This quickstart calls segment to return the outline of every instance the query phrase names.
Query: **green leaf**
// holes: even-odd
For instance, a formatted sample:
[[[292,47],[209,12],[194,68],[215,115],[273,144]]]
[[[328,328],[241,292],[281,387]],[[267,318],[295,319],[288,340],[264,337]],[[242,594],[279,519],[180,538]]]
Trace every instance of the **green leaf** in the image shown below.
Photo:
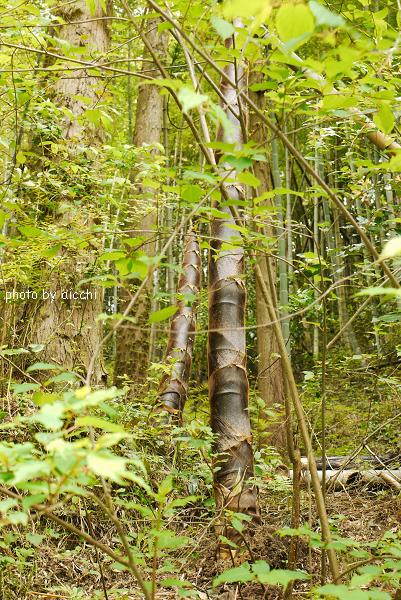
[[[174,315],[175,315],[178,310],[178,306],[169,306],[155,312],[150,315],[149,319],[149,323],[157,323],[168,319]]]
[[[310,579],[310,575],[300,571],[295,571],[284,569],[278,569],[270,570],[269,565],[263,561],[259,561],[251,567],[257,575],[259,581],[264,584],[275,585],[286,587],[290,582],[298,580],[306,580]]]
[[[284,4],[279,9],[276,16],[276,25],[278,33],[282,41],[285,42],[287,47],[293,49],[301,45],[307,41],[314,29],[314,18],[310,9],[305,4]]]
[[[198,185],[189,184],[184,186],[181,191],[181,195],[182,199],[190,203],[198,203],[204,192],[202,188]]]
[[[269,0],[226,0],[223,6],[223,14],[226,18],[231,19],[238,17],[259,17],[257,21],[262,21],[267,18],[271,10],[271,5]]]
[[[186,86],[182,87],[178,93],[178,98],[182,105],[182,109],[184,113],[199,106],[208,100],[208,96],[196,92],[191,88]]]
[[[175,534],[175,532],[168,530],[156,531],[158,530],[151,530],[151,532],[157,540],[158,547],[161,549],[175,550],[189,544],[190,540],[187,536],[179,536]]]
[[[377,127],[386,134],[389,134],[393,130],[395,123],[393,112],[387,104],[383,103],[378,110],[374,116],[373,120]]]
[[[250,567],[248,563],[243,563],[241,566],[232,568],[225,571],[215,578],[213,582],[213,586],[215,587],[224,583],[247,582],[251,581],[255,579],[255,575],[250,571]]]
[[[105,431],[122,433],[126,433],[121,425],[116,424],[101,418],[93,416],[84,416],[76,418],[76,425],[80,427],[85,426],[101,429]]]
[[[358,101],[354,98],[340,94],[332,93],[324,96],[322,104],[322,110],[327,111],[334,110],[347,109],[356,105]]]
[[[40,384],[39,384],[20,383],[22,384],[12,384],[12,389],[14,394],[20,394],[35,390],[39,389],[40,388]]]
[[[366,288],[358,292],[356,295],[357,296],[369,295],[374,296],[380,295],[395,296],[400,296],[401,298],[401,290],[397,288],[374,287],[369,287],[371,288]]]
[[[32,396],[32,401],[33,401],[35,405],[40,407],[46,404],[51,404],[55,402],[59,397],[59,395],[54,393],[50,393],[41,391],[35,391],[33,395]]]
[[[239,182],[252,187],[258,187],[260,184],[260,180],[251,173],[251,172],[247,171],[243,171],[237,175],[237,178]]]
[[[38,228],[31,226],[18,226],[18,230],[26,237],[31,238],[36,238],[46,236],[46,232],[45,232]]]
[[[12,483],[16,484],[32,480],[39,477],[48,476],[51,471],[50,465],[44,461],[38,460],[30,460],[22,463],[17,466],[14,471],[13,476]]]
[[[158,488],[158,495],[162,497],[166,497],[173,489],[173,478],[172,476],[168,476],[161,482]]]
[[[235,30],[233,25],[227,21],[216,16],[212,16],[211,21],[214,28],[220,36],[224,40],[228,38],[234,34]]]
[[[44,370],[59,370],[63,368],[59,365],[53,363],[49,363],[37,362],[30,366],[25,370],[28,372]]]
[[[57,401],[51,404],[45,404],[41,409],[39,413],[32,418],[33,420],[42,424],[45,428],[53,431],[61,429],[63,422],[62,418],[64,414],[65,409],[65,405],[61,401]]]
[[[384,246],[380,255],[380,259],[383,260],[396,257],[397,256],[401,256],[401,237],[397,236],[387,241]]]
[[[26,535],[26,540],[36,547],[40,546],[40,545],[45,537],[44,535],[33,533],[28,532]]]
[[[112,454],[106,451],[92,451],[87,456],[87,464],[89,469],[99,476],[110,479],[119,483],[127,472],[126,466],[128,461],[124,458]]]
[[[343,17],[327,9],[325,6],[314,0],[309,0],[309,6],[314,16],[316,21],[316,25],[325,25],[333,27],[337,27],[342,26],[345,22]]]
[[[77,375],[73,373],[69,372],[63,372],[48,379],[46,383],[52,383],[69,382],[73,382],[78,380]]]

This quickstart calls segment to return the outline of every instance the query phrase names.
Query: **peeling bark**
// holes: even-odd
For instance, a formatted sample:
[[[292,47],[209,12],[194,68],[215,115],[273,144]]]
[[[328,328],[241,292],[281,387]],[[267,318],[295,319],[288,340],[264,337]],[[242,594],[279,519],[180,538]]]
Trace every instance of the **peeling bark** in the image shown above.
[[[246,338],[244,329],[246,296],[244,281],[244,251],[240,233],[231,227],[236,224],[228,207],[221,205],[218,209],[225,213],[225,218],[215,218],[211,225],[211,251],[209,257],[209,339],[208,355],[209,375],[209,394],[211,409],[211,427],[216,437],[214,447],[215,454],[214,491],[218,510],[226,509],[247,514],[255,518],[259,515],[256,489],[248,481],[253,474],[253,460],[252,439],[248,407],[249,386],[246,369]],[[230,143],[242,144],[241,124],[226,107],[231,106],[237,114],[239,110],[237,91],[221,81],[221,89],[225,98],[224,109],[233,126],[232,137],[220,130],[218,138]],[[243,68],[232,63],[225,67],[226,74],[233,80],[237,79],[239,87],[243,85]],[[241,200],[242,189],[233,184],[225,184],[226,196],[235,203]],[[237,536],[237,532],[228,529],[225,534],[234,540]],[[229,177],[235,180],[235,172]],[[237,19],[236,26],[242,25]]]
[[[178,310],[171,323],[170,331],[166,354],[166,361],[172,363],[172,370],[170,375],[165,374],[160,383],[160,390],[159,399],[163,408],[170,413],[177,416],[180,422],[182,418],[182,413],[187,397],[188,384],[190,375],[196,322],[196,298],[199,294],[201,282],[201,260],[199,244],[196,234],[193,230],[186,236],[186,242],[183,256],[182,273],[179,281],[177,293],[180,298],[178,305]],[[185,296],[190,295],[190,303]]]

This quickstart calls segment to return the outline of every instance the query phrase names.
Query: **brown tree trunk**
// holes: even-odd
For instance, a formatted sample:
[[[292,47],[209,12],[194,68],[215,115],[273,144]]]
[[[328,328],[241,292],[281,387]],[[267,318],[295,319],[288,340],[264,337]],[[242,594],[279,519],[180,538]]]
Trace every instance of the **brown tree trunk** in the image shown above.
[[[257,382],[259,394],[265,403],[266,408],[283,410],[284,404],[284,388],[282,367],[276,338],[272,326],[260,326],[269,322],[269,315],[260,285],[256,278],[256,310],[258,362],[257,368],[258,376]],[[264,279],[272,295],[273,304],[276,305],[276,261],[266,256],[262,251],[258,257],[258,262]],[[279,421],[268,425],[267,431],[268,437],[267,444],[272,445],[282,452],[286,452],[286,433],[284,420],[282,417]],[[266,144],[269,134],[265,125],[261,124],[260,119],[252,110],[249,117],[250,138],[262,147]],[[258,195],[271,190],[272,185],[269,166],[267,162],[255,161],[254,166],[254,174],[260,181],[257,191]],[[251,98],[262,111],[266,105],[264,92],[251,92]],[[275,234],[273,224],[268,220],[263,230],[267,238],[273,238]],[[270,261],[271,269],[273,276],[273,281],[269,282],[267,265],[265,261]],[[257,74],[251,78],[251,83],[260,83],[261,77]],[[273,206],[273,201],[265,200]],[[267,422],[269,418],[262,415]]]
[[[229,207],[223,205],[218,207],[227,216],[214,219],[211,225],[211,251],[209,257],[209,338],[208,354],[209,374],[209,394],[211,409],[211,427],[216,437],[214,449],[217,456],[215,460],[214,483],[215,497],[218,510],[226,509],[247,514],[257,519],[259,512],[256,489],[248,481],[253,474],[253,461],[252,438],[248,408],[248,397],[249,387],[246,368],[245,306],[246,296],[244,281],[244,251],[240,233],[231,227],[235,223]],[[220,130],[219,137],[230,143],[242,144],[241,125],[227,108],[230,104],[235,112],[239,111],[237,91],[222,81],[221,86],[226,101],[226,113],[233,126],[232,138]],[[243,85],[243,71],[240,65],[229,64],[224,68],[232,81],[237,78],[239,88]],[[225,184],[226,193],[231,202],[241,201],[241,193],[237,185]],[[236,532],[226,527],[225,535],[235,539]],[[231,173],[231,178],[235,178],[235,173]]]
[[[201,282],[201,260],[199,244],[196,234],[193,230],[187,235],[183,256],[183,271],[180,278],[177,291],[179,300],[177,313],[172,320],[166,355],[166,361],[172,363],[172,370],[170,375],[166,375],[161,379],[159,399],[163,408],[177,417],[178,422],[182,421],[182,413],[186,400],[192,362],[192,356],[196,323],[196,308]]]
[[[91,294],[86,300],[77,300],[61,297],[62,291],[80,292],[79,282],[93,273],[93,246],[98,243],[93,237],[91,252],[81,247],[65,248],[60,252],[57,270],[47,274],[50,282],[49,289],[57,295],[54,301],[44,301],[35,308],[33,329],[29,334],[30,341],[46,345],[42,355],[43,360],[58,363],[68,369],[85,370],[95,349],[99,346],[102,335],[102,329],[96,318],[103,308],[103,289],[87,286]],[[72,113],[72,117],[66,117],[63,126],[63,138],[68,141],[66,147],[72,160],[82,159],[91,160],[86,147],[101,142],[102,134],[98,127],[83,125],[78,118],[89,108],[95,108],[104,89],[104,84],[85,70],[72,71],[68,77],[61,77],[55,85],[55,101],[69,109]],[[109,35],[107,20],[100,18],[106,16],[100,0],[96,0],[94,12],[91,13],[85,0],[78,0],[61,7],[58,14],[67,22],[75,22],[71,25],[67,24],[59,28],[56,35],[75,47],[84,46],[88,51],[83,58],[96,58],[109,47]],[[91,207],[83,205],[80,212],[71,204],[71,210],[59,207],[57,211],[59,222],[63,228],[79,231],[90,230],[93,223]],[[104,374],[101,360],[98,360],[93,375],[93,382],[98,383]]]
[[[151,280],[143,292],[135,312],[136,322],[133,326],[129,321],[117,331],[116,340],[116,351],[114,377],[116,384],[125,376],[136,383],[142,383],[146,376],[149,354],[149,342],[148,319],[151,308],[151,300],[153,289],[153,281]],[[160,142],[163,125],[163,98],[160,94],[160,86],[146,85],[140,85],[136,106],[136,116],[133,140],[134,146],[139,147],[155,144]],[[145,237],[146,242],[143,249],[148,256],[154,256],[156,248],[155,237],[157,226],[157,208],[154,202],[151,202],[147,213],[139,223],[134,210],[127,220],[127,228],[134,231],[133,235]],[[157,56],[164,56],[167,49],[167,34],[159,34],[157,28],[160,21],[156,19],[152,19],[147,22],[147,39]],[[160,76],[158,68],[153,65],[152,58],[149,52],[145,50],[142,70],[145,70],[147,75],[156,78]],[[127,290],[121,289],[119,301],[119,311],[123,312],[129,301],[130,296]],[[152,190],[140,189],[141,195],[151,198]]]

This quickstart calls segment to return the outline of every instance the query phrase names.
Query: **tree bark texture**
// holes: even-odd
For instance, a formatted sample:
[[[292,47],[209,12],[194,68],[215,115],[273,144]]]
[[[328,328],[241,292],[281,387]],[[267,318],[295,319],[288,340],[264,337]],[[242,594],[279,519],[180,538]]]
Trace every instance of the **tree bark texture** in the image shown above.
[[[279,355],[277,342],[272,326],[261,325],[269,322],[269,315],[260,285],[256,277],[256,309],[258,362],[257,367],[258,376],[257,383],[259,393],[267,408],[272,409],[276,405],[283,407],[284,403],[284,391],[282,367]],[[261,124],[260,120],[254,112],[250,110],[249,119],[250,139],[254,140],[261,148],[265,147],[269,134],[265,125]],[[257,191],[258,195],[273,189],[269,166],[267,162],[255,161],[254,166],[254,174],[260,181]],[[273,446],[282,451],[286,448],[286,442],[285,423],[282,421],[268,425],[267,435],[269,435],[268,444]],[[273,304],[276,305],[276,261],[266,255],[266,251],[262,251],[257,259],[265,281],[270,289],[266,260],[270,262],[274,289],[270,290],[273,297]],[[265,101],[264,92],[250,92],[251,98],[262,111],[265,107]],[[275,233],[272,221],[268,219],[263,230],[267,238],[275,238]],[[251,83],[260,83],[263,77],[262,73],[255,76],[251,74]],[[273,200],[265,200],[269,205],[273,208]]]
[[[28,335],[33,342],[46,345],[41,357],[46,361],[56,362],[68,369],[86,369],[93,352],[99,346],[102,335],[102,326],[96,320],[97,315],[103,311],[103,290],[99,288],[91,288],[94,298],[83,301],[61,299],[61,292],[68,289],[77,290],[80,281],[94,272],[93,253],[85,248],[77,247],[72,248],[64,247],[58,255],[59,261],[54,271],[48,273],[51,290],[57,294],[57,299],[53,302],[43,302],[35,307],[33,330]],[[87,146],[99,144],[102,140],[102,131],[90,124],[84,124],[79,119],[87,109],[95,107],[104,91],[104,84],[94,76],[90,76],[84,68],[73,72],[67,77],[60,77],[54,88],[55,102],[69,109],[73,116],[65,118],[63,126],[63,138],[68,141],[68,151],[73,159],[81,155],[87,161]],[[99,0],[95,2],[94,12],[91,13],[85,0],[65,4],[59,11],[59,15],[67,23],[58,29],[57,36],[75,47],[86,47],[85,60],[97,58],[109,48],[109,32],[106,20],[101,18],[106,15]],[[88,207],[80,211],[71,204],[71,210],[59,209],[57,217],[59,224],[66,229],[89,230],[93,224],[93,211]],[[93,380],[97,384],[104,375],[101,358],[94,369]],[[94,237],[90,243],[95,246],[99,243]]]
[[[201,258],[198,240],[195,232],[192,229],[186,237],[183,256],[182,273],[179,280],[177,293],[179,298],[178,310],[171,323],[166,355],[166,362],[172,363],[172,370],[170,375],[166,375],[161,379],[159,399],[163,408],[177,417],[180,422],[187,397],[188,385],[190,376],[196,321],[196,314],[197,298],[199,294],[201,282]]]
[[[148,330],[148,319],[151,308],[151,301],[153,290],[153,280],[149,280],[149,284],[144,290],[136,308],[136,324],[127,323],[117,331],[116,340],[116,351],[114,377],[116,384],[125,376],[137,384],[144,381],[148,365],[150,336]],[[133,145],[139,148],[144,146],[156,144],[160,142],[163,125],[163,98],[160,94],[160,86],[152,85],[140,85],[136,105],[136,115],[133,139]],[[155,237],[158,219],[156,204],[153,199],[154,191],[138,186],[138,192],[142,199],[147,199],[148,205],[145,216],[138,220],[138,207],[134,204],[126,219],[127,228],[134,231],[132,235],[144,237],[145,241],[144,250],[148,256],[154,256],[156,251]],[[156,54],[163,57],[167,49],[167,38],[166,33],[159,34],[157,28],[160,21],[156,19],[150,19],[147,23],[147,39]],[[143,56],[144,60],[142,69],[149,76],[156,78],[160,76],[158,68],[153,66],[152,57],[145,48]],[[131,295],[121,287],[119,302],[119,311],[123,312],[129,301]],[[135,174],[131,175],[135,180]]]
[[[248,407],[248,397],[249,387],[246,368],[245,306],[246,296],[244,281],[244,252],[240,233],[231,227],[236,224],[229,208],[223,205],[218,207],[227,216],[213,219],[211,226],[211,249],[209,257],[209,335],[208,344],[209,394],[211,409],[211,425],[215,438],[214,451],[217,456],[215,460],[214,483],[215,497],[218,510],[227,509],[257,517],[259,512],[256,489],[248,481],[253,474],[253,460],[252,439]],[[237,91],[222,81],[221,86],[225,99],[224,109],[233,126],[232,137],[220,131],[218,137],[229,143],[242,144],[241,125],[228,109],[230,104],[237,114],[239,110]],[[243,70],[240,65],[231,63],[224,68],[231,79],[237,79],[239,88],[243,85]],[[234,203],[241,199],[242,191],[236,184],[225,184],[226,196]],[[227,530],[225,534],[235,539],[235,532]],[[231,173],[230,178],[235,180],[235,173]]]

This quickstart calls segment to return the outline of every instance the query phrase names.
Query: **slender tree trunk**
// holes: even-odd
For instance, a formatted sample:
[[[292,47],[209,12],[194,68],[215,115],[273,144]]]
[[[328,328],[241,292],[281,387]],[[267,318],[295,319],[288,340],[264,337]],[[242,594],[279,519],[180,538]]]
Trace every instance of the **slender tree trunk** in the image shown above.
[[[192,229],[186,237],[183,258],[182,271],[177,290],[179,300],[177,313],[172,320],[166,354],[166,361],[172,364],[171,374],[163,377],[161,381],[159,398],[163,409],[177,416],[178,421],[182,421],[182,414],[187,397],[188,384],[190,376],[196,321],[196,310],[201,281],[201,260],[199,244],[196,234]]]
[[[103,306],[103,294],[101,289],[91,289],[94,299],[80,302],[61,298],[61,291],[71,289],[75,291],[80,280],[84,279],[93,269],[93,251],[77,248],[73,250],[67,249],[60,253],[60,261],[55,271],[49,275],[51,290],[57,293],[57,300],[51,302],[47,301],[36,307],[36,313],[33,320],[33,329],[30,335],[31,341],[46,345],[41,358],[47,361],[59,363],[68,369],[86,368],[94,350],[99,346],[102,334],[101,325],[95,320]],[[77,160],[80,156],[87,161],[86,146],[95,145],[102,141],[102,132],[97,128],[82,124],[79,118],[88,107],[88,98],[94,108],[105,88],[96,77],[90,76],[86,70],[77,70],[66,77],[60,78],[55,87],[56,101],[70,110],[73,116],[66,117],[63,128],[63,138],[68,141],[68,150],[71,160]],[[76,47],[85,46],[88,51],[84,58],[95,57],[107,50],[109,46],[109,35],[107,20],[100,18],[106,15],[101,1],[95,0],[94,9],[91,13],[85,0],[78,0],[60,7],[59,15],[67,23],[58,29],[58,37]],[[71,205],[71,210],[64,211],[58,222],[64,227],[88,231],[93,223],[90,210],[79,212]],[[104,373],[100,359],[96,365],[93,376],[93,382],[99,382]],[[91,244],[97,244],[95,238]]]
[[[257,381],[258,391],[267,408],[278,408],[283,410],[284,400],[284,391],[282,366],[278,350],[277,341],[272,327],[264,325],[270,321],[268,312],[259,281],[256,277],[256,321],[258,326],[257,331],[257,346],[258,360],[257,367],[258,377]],[[276,294],[276,261],[266,256],[263,252],[258,256],[258,262],[265,281],[272,295],[272,301],[275,307],[277,303]],[[267,443],[275,447],[282,452],[286,452],[286,443],[285,424],[282,418],[280,421],[267,426],[267,432],[269,436]],[[260,181],[257,191],[258,196],[272,189],[269,164],[257,160],[254,164],[254,174]],[[262,147],[266,144],[268,133],[265,126],[261,125],[260,120],[256,114],[251,110],[249,117],[250,138]],[[252,99],[260,109],[264,109],[266,102],[263,92],[250,92]],[[275,234],[273,225],[268,218],[263,231],[267,238],[273,238]],[[273,275],[273,290],[270,285],[266,260],[269,261]],[[262,78],[257,74],[253,78],[252,83],[258,83]],[[263,420],[268,422],[268,417],[264,415],[262,410]],[[265,201],[273,207],[272,199]],[[265,442],[265,434],[260,437]]]
[[[136,323],[132,325],[129,321],[118,330],[116,338],[116,351],[114,377],[116,384],[125,376],[137,384],[144,381],[149,361],[151,337],[148,330],[148,318],[151,311],[151,299],[153,294],[154,281],[150,279],[149,284],[143,292],[135,313]],[[163,98],[160,94],[160,87],[151,85],[140,85],[136,106],[136,116],[133,137],[133,145],[139,147],[159,143],[161,138],[163,123]],[[138,223],[134,210],[127,224],[129,229],[135,229],[135,235],[140,235],[146,239],[144,250],[148,256],[154,256],[156,249],[155,237],[158,218],[156,205],[151,203],[148,211],[144,218]],[[166,34],[159,34],[157,28],[159,23],[159,19],[150,19],[147,23],[147,31],[146,36],[155,53],[159,56],[163,56],[167,48],[167,39]],[[148,76],[159,77],[158,67],[152,66],[152,60],[149,52],[145,50],[143,68]],[[129,301],[130,296],[127,290],[121,289],[118,311],[123,312]],[[151,197],[152,190],[143,189],[139,191],[145,196]]]
[[[223,205],[218,208],[225,213],[226,217],[213,219],[211,226],[211,250],[209,258],[209,341],[208,353],[209,373],[209,393],[211,408],[211,426],[216,438],[214,449],[216,455],[214,475],[214,486],[217,510],[227,509],[257,517],[259,513],[256,490],[248,481],[253,474],[253,460],[252,439],[248,407],[248,397],[249,387],[246,368],[245,304],[246,296],[244,281],[244,252],[240,233],[232,227],[235,223],[229,207]],[[233,131],[232,137],[220,130],[219,138],[238,145],[242,143],[241,125],[225,106],[227,116],[232,123]],[[232,106],[237,113],[239,109],[237,92],[222,81],[221,86],[227,106]],[[243,71],[240,65],[231,63],[224,68],[231,79],[237,79],[240,88],[243,84]],[[237,186],[228,184],[224,187],[232,203],[241,200],[241,193]],[[234,539],[238,533],[228,528],[226,535]],[[234,24],[241,26],[240,19]]]
[[[278,265],[279,279],[279,292],[280,308],[279,312],[281,319],[281,327],[284,339],[288,348],[290,344],[290,320],[288,314],[288,273],[286,259],[286,232],[284,220],[283,204],[281,196],[279,195],[275,199],[278,219],[278,251],[279,261]],[[278,144],[277,139],[273,138],[272,143],[272,164],[273,180],[275,188],[281,188],[282,184],[279,163]],[[290,352],[287,352],[289,356],[290,358]]]

